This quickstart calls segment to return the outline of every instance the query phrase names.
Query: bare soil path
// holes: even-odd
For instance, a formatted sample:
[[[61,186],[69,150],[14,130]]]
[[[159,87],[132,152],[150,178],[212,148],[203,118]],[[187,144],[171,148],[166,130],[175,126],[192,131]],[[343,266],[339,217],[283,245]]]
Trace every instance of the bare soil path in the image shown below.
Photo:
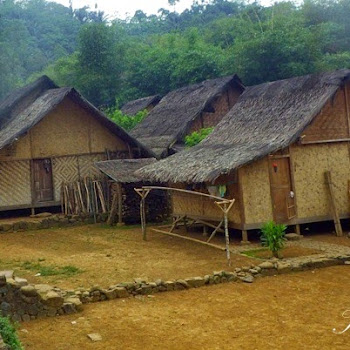
[[[312,349],[319,350],[349,350],[350,338],[350,330],[341,335],[333,334],[332,329],[343,330],[350,323],[350,319],[344,319],[341,314],[350,307],[349,294],[350,278],[350,266],[337,266],[319,270],[262,278],[252,284],[234,283],[205,287],[178,292],[158,294],[153,298],[118,300],[88,305],[82,313],[70,316],[39,320],[21,324],[19,334],[27,350],[68,350],[161,349],[184,349],[277,350],[281,349],[296,350]],[[90,333],[100,333],[103,341],[92,343],[86,336]]]

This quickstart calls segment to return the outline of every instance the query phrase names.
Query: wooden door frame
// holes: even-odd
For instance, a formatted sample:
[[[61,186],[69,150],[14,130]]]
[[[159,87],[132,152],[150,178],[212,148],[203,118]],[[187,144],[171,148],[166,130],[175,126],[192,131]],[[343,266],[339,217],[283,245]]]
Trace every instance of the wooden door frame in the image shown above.
[[[47,203],[46,202],[41,202],[36,200],[35,187],[34,182],[35,184],[35,178],[34,161],[39,160],[43,160],[48,159],[50,160],[51,170],[52,193],[52,200],[48,201],[47,202],[48,203],[52,203],[55,202],[55,189],[53,171],[53,159],[50,157],[45,157],[43,158],[34,158],[30,160],[31,172],[30,170],[31,176],[31,191],[32,201],[31,201],[33,206],[44,203]]]
[[[290,182],[291,190],[293,191],[294,195],[295,217],[291,219],[290,219],[284,224],[288,224],[292,221],[297,219],[298,217],[296,194],[295,189],[295,181],[293,172],[294,166],[294,164],[292,160],[290,149],[290,147],[288,147],[288,154],[283,155],[273,154],[268,155],[268,163],[267,161],[268,166],[270,191],[271,207],[272,209],[273,219],[276,223],[276,213],[274,209],[273,191],[272,186],[271,180],[272,176],[272,169],[271,164],[270,164],[273,159],[288,159],[289,163],[289,170]],[[288,214],[288,208],[287,210],[287,216]]]

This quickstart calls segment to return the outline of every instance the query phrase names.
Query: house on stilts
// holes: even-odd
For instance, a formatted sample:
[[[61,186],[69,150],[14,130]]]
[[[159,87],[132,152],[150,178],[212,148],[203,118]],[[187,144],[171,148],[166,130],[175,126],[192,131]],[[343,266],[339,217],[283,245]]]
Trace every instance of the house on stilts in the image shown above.
[[[262,224],[270,220],[289,225],[296,225],[297,232],[300,224],[332,220],[334,216],[333,208],[340,218],[349,218],[350,142],[350,70],[339,70],[331,72],[309,75],[267,83],[247,88],[235,105],[216,127],[214,131],[200,144],[140,169],[135,173],[145,180],[166,183],[175,188],[191,189],[211,194],[216,193],[222,197],[236,199],[233,207],[229,214],[229,226],[242,231],[243,243],[248,241],[248,230],[260,228]],[[178,217],[200,218],[210,221],[220,221],[223,215],[212,201],[205,201],[195,196],[186,196],[174,193],[172,197],[173,216]]]
[[[111,158],[126,158],[153,157],[152,152],[142,145],[125,131],[110,120],[72,87],[59,87],[47,77],[43,76],[34,82],[13,92],[0,102],[0,211],[15,209],[33,208],[57,206],[61,204],[61,183],[66,182],[71,182],[87,176],[93,176],[99,174],[93,163]]]

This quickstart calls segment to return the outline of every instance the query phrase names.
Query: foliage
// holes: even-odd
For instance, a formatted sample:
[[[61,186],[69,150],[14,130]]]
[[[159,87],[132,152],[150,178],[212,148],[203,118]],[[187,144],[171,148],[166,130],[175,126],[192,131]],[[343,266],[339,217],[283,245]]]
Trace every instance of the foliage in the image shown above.
[[[23,348],[19,339],[16,333],[16,331],[9,318],[4,317],[0,316],[0,333],[6,345],[10,346],[10,350],[23,350]]]
[[[202,0],[193,2],[191,8],[181,13],[176,12],[176,0],[171,0],[172,10],[160,9],[156,15],[148,15],[139,9],[133,17],[123,20],[117,18],[108,22],[103,13],[97,10],[91,11],[86,7],[75,9],[42,0],[1,0],[0,12],[0,98],[14,88],[20,86],[44,73],[48,75],[61,85],[75,86],[95,105],[105,107],[113,106],[116,99],[121,103],[142,97],[157,94],[165,94],[171,90],[207,79],[237,73],[246,85],[250,85],[315,72],[340,68],[350,68],[350,22],[348,18],[350,0],[305,0],[301,3],[291,1],[277,2],[267,8],[259,4],[228,0]]]
[[[261,231],[261,239],[262,245],[268,247],[269,249],[275,257],[279,257],[279,253],[281,249],[283,249],[285,241],[285,237],[286,225],[281,224],[277,224],[273,221],[269,221],[262,226]]]
[[[132,129],[146,117],[148,113],[147,110],[141,111],[137,113],[137,114],[133,116],[129,116],[122,113],[120,109],[114,108],[109,108],[104,110],[104,111],[111,120],[123,128],[128,131]]]
[[[210,128],[203,128],[198,131],[199,132],[195,131],[185,137],[185,145],[188,147],[192,147],[198,144],[203,140],[212,132],[214,128],[212,127],[208,127]]]

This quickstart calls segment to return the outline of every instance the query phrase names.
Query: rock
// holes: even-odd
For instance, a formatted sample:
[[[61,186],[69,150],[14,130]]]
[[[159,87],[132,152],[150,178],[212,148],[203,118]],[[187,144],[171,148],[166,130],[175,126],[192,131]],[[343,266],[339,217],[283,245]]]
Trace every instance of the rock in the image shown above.
[[[116,287],[114,290],[116,294],[116,297],[119,298],[127,298],[129,297],[129,293],[126,288],[122,287]]]
[[[238,281],[237,280],[238,278],[236,273],[234,272],[226,272],[226,275],[225,273],[228,282]]]
[[[57,293],[53,291],[49,291],[47,294],[42,297],[42,300],[44,304],[50,307],[56,308],[60,308],[63,304],[64,300],[62,296],[61,296]]]
[[[36,297],[38,294],[38,292],[34,286],[30,285],[25,286],[21,287],[21,292],[24,296],[29,297]]]
[[[266,261],[262,263],[258,266],[262,269],[274,269],[274,264],[272,262]]]
[[[248,283],[253,283],[254,279],[255,278],[251,275],[247,275],[244,277],[240,278],[243,282]]]
[[[0,306],[1,314],[5,316],[9,315],[10,311],[11,313],[12,307],[9,303],[8,303],[4,301],[0,304]]]
[[[23,314],[25,315],[21,315],[23,316],[21,317],[24,322],[29,322],[31,319],[29,315],[27,314]]]
[[[62,307],[63,310],[65,314],[73,314],[77,312],[77,311],[74,304],[72,303],[64,303]]]
[[[8,232],[13,230],[13,225],[11,224],[2,224],[2,229],[4,232]]]
[[[92,334],[88,334],[87,336],[91,341],[95,342],[102,341],[102,336],[98,333],[90,333]]]
[[[42,212],[44,213],[39,213],[34,215],[30,215],[31,218],[44,218],[51,217],[52,215],[51,213],[47,212]]]
[[[83,310],[83,306],[82,303],[78,297],[70,297],[66,299],[65,298],[65,303],[69,303],[74,304],[75,308],[77,311],[81,311]]]
[[[200,277],[195,277],[193,278],[189,278],[185,280],[189,286],[191,288],[195,288],[203,286],[205,283],[205,282],[204,278]]]
[[[106,297],[108,300],[112,300],[117,298],[117,295],[115,290],[113,289],[110,289],[106,290],[102,290],[102,292]]]
[[[14,277],[14,271],[12,270],[3,270],[5,271],[0,271],[0,276],[5,276],[7,280],[8,279],[13,279]]]
[[[297,241],[302,239],[303,237],[303,235],[299,235],[295,233],[287,233],[286,235],[285,233],[285,238],[290,241]]]
[[[33,286],[35,287],[35,288],[39,294],[45,294],[53,289],[53,287],[49,285],[45,284],[37,284]]]
[[[255,275],[259,273],[259,270],[258,272],[255,268],[253,269],[249,269],[249,271],[247,271],[253,275]]]
[[[291,265],[288,263],[282,262],[278,262],[277,265],[277,271],[280,273],[285,273],[291,271]]]
[[[172,281],[166,281],[164,284],[167,289],[167,291],[173,291],[175,288],[175,283]]]
[[[4,276],[0,276],[0,287],[5,286],[7,284],[6,277]]]
[[[250,267],[244,266],[243,268],[242,266],[242,271],[247,272],[250,270]]]
[[[26,279],[18,277],[14,277],[16,278],[14,279],[17,284],[22,287],[22,286],[26,286],[28,285],[28,281]]]
[[[346,265],[350,265],[350,261],[345,261],[344,264]]]

